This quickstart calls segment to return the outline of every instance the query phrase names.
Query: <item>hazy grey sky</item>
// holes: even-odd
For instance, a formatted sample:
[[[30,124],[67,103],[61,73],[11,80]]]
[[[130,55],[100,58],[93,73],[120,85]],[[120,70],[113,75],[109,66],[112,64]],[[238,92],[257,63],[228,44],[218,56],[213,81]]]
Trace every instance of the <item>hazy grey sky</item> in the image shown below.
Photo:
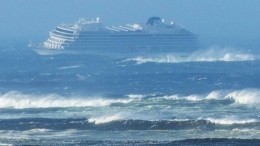
[[[41,36],[48,35],[48,32],[57,25],[63,23],[71,23],[82,17],[91,18],[100,17],[102,22],[109,25],[114,24],[122,24],[136,22],[146,22],[147,18],[151,16],[159,16],[168,21],[174,20],[179,24],[203,37],[212,36],[225,37],[229,37],[233,38],[238,37],[253,38],[260,38],[260,0],[0,0],[0,37],[6,37]]]

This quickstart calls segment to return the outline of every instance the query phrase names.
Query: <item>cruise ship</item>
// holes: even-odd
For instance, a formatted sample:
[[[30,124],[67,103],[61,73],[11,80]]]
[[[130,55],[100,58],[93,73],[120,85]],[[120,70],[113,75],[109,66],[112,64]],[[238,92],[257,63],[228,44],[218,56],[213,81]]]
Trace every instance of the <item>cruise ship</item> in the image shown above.
[[[129,24],[114,26],[104,26],[98,18],[88,21],[84,19],[81,19],[74,24],[63,24],[58,26],[51,32],[49,38],[44,42],[33,49],[40,55],[69,54],[79,54],[102,55],[121,57],[146,55],[171,54],[177,54],[182,55],[189,54],[198,48],[198,39],[197,35],[176,24],[173,22],[165,23],[164,20],[158,17],[150,17],[146,23],[136,24]]]

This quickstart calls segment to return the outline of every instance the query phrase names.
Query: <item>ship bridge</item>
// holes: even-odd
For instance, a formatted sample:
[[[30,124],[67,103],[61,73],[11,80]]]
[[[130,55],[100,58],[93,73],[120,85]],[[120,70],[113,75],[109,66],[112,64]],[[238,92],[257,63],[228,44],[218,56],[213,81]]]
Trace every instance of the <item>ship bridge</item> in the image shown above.
[[[150,17],[147,22],[146,24],[151,26],[160,25],[164,24],[161,18],[159,17]]]

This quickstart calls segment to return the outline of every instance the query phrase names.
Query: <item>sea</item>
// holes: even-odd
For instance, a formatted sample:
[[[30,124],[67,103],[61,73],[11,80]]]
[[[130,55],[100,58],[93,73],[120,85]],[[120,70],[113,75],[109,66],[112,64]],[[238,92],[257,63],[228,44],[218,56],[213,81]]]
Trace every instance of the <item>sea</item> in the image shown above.
[[[229,47],[212,45],[191,53],[185,57],[169,54],[150,56],[138,56],[126,58],[111,58],[107,56],[96,56],[76,54],[50,55],[39,55],[27,46],[28,41],[22,40],[5,41],[0,41],[0,145],[127,145],[214,145],[218,146],[227,145],[260,145],[260,53],[259,48],[235,47]]]

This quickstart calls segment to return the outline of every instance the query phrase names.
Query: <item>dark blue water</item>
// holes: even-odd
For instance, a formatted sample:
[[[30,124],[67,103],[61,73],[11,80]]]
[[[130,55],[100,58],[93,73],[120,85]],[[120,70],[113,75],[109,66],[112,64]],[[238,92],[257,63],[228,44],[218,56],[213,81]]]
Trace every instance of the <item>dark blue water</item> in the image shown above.
[[[211,47],[196,52],[187,57],[183,58],[171,54],[162,56],[125,58],[117,59],[101,56],[73,55],[40,56],[27,47],[25,41],[4,42],[0,42],[0,144],[26,144],[59,145],[68,144],[91,145],[128,145],[132,144],[141,145],[151,144],[158,145],[172,145],[176,144],[191,145],[225,145],[248,144],[255,145],[260,144],[260,67],[259,50],[251,49]]]

